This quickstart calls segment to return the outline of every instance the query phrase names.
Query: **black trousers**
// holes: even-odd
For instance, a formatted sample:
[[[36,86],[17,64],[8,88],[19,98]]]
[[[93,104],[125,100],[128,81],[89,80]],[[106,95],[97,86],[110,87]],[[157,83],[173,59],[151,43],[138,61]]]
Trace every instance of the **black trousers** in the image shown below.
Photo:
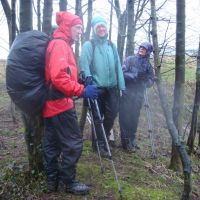
[[[127,147],[127,145],[134,145],[134,142],[138,125],[139,118],[140,114],[140,111],[144,101],[144,87],[139,85],[133,84],[131,85],[127,85],[125,91],[123,91],[123,95],[120,99],[119,118],[120,131],[121,135],[121,140],[122,146]]]
[[[101,126],[101,122],[104,122],[103,123],[104,127],[107,138],[109,138],[111,129],[112,129],[114,122],[119,110],[119,91],[117,87],[112,87],[114,88],[100,88],[99,95],[97,100],[100,112],[101,118],[101,119],[99,119],[97,111],[95,104],[93,100],[90,100],[91,104],[92,111],[95,127],[96,132],[97,136],[98,143],[100,147],[100,148],[104,146],[105,148],[105,142]],[[92,129],[92,138],[93,146],[95,146],[94,141],[94,133]]]
[[[75,179],[76,171],[76,165],[81,155],[83,144],[82,136],[79,128],[76,113],[74,109],[64,112],[52,117],[44,119],[45,131],[43,139],[43,144],[44,166],[47,176],[47,181],[56,181],[60,180],[67,184],[71,182]]]

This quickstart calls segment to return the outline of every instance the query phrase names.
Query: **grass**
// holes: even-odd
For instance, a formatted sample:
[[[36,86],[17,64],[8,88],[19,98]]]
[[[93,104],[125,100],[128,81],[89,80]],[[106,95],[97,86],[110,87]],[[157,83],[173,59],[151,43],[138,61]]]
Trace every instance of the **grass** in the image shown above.
[[[166,81],[174,82],[175,78],[175,62],[173,58],[169,57],[164,59],[162,64],[161,67],[161,71],[162,79]],[[185,67],[185,81],[188,82],[195,81],[196,75],[196,59],[188,57],[186,57],[186,62],[187,60]]]
[[[174,200],[180,199],[181,192],[183,188],[183,184],[182,175],[167,168],[168,167],[170,156],[161,156],[162,150],[157,151],[159,157],[155,160],[150,158],[149,155],[144,146],[140,146],[143,147],[134,154],[128,154],[118,147],[113,149],[113,159],[122,191],[123,200]],[[18,140],[23,137],[21,131],[18,133],[13,131],[13,135],[9,135],[8,138],[17,137],[18,141],[13,147],[12,141],[8,142],[7,148],[3,150],[1,155],[0,170],[1,175],[0,178],[0,198],[2,195],[2,199],[9,199],[13,200],[22,199],[56,199],[60,200],[65,199],[78,200],[84,198],[68,194],[62,194],[56,193],[48,194],[47,191],[45,179],[45,175],[42,173],[36,176],[33,174],[29,173],[24,140]],[[120,195],[118,186],[115,180],[112,166],[110,160],[106,159],[102,160],[104,168],[104,172],[102,175],[98,156],[92,150],[90,140],[86,139],[84,142],[84,147],[82,155],[77,167],[77,178],[82,181],[87,183],[90,187],[91,191],[87,198],[93,200],[116,200],[120,199]],[[193,176],[195,183],[199,181],[199,171],[193,174]],[[193,184],[195,192],[200,195],[198,189],[197,185]],[[198,167],[198,160],[193,156],[195,166]]]

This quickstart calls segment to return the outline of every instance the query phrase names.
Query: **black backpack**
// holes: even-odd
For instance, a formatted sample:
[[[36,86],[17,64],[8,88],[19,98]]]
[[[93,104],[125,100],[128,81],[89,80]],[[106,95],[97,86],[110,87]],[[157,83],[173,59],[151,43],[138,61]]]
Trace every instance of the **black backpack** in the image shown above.
[[[6,74],[6,83],[7,91],[9,95],[15,104],[24,112],[30,115],[34,115],[41,114],[43,107],[48,95],[48,88],[45,83],[45,53],[48,43],[50,40],[49,36],[42,32],[33,30],[21,33],[17,36],[12,45],[7,59]]]

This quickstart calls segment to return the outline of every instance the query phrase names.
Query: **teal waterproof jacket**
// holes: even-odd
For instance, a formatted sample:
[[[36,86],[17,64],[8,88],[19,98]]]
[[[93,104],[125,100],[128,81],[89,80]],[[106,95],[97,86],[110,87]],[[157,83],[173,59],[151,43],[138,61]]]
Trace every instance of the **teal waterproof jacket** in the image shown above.
[[[83,45],[81,52],[80,61],[80,71],[84,71],[86,78],[87,76],[91,76],[93,77],[93,81],[97,86],[98,87],[104,87],[109,88],[114,87],[118,87],[119,90],[125,90],[125,83],[123,75],[122,68],[116,46],[114,44],[107,40],[107,34],[106,36],[102,38],[93,33],[93,37],[92,39],[94,43],[94,45],[93,46],[91,41],[86,41]]]

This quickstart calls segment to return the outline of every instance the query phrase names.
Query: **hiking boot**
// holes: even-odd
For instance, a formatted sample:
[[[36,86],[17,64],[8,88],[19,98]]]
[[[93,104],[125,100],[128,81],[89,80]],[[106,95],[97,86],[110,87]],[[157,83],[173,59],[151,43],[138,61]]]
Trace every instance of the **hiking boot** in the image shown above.
[[[49,193],[54,192],[58,191],[57,190],[57,188],[58,184],[57,181],[48,181],[47,184],[47,189]]]
[[[122,147],[126,152],[131,153],[135,153],[136,151],[135,145],[134,147],[131,143],[126,143],[128,144],[122,144]]]
[[[133,139],[132,144],[135,148],[135,149],[139,150],[140,148],[137,144],[135,140],[134,141]]]
[[[123,144],[122,148],[128,153],[135,153],[136,152],[136,148],[134,146],[130,145],[124,146]]]
[[[78,181],[74,181],[71,183],[66,185],[66,192],[73,193],[71,194],[78,195],[85,195],[89,193],[89,187],[83,183],[81,183]]]
[[[136,152],[136,148],[133,146],[131,147],[127,147],[126,150],[128,153],[135,153]]]

